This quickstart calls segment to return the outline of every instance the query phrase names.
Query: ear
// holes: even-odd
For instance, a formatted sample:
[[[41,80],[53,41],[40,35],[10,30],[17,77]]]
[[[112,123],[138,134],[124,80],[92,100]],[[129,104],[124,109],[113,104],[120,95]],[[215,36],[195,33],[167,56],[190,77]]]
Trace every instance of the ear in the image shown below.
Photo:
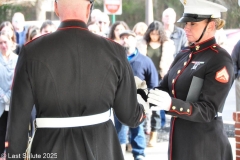
[[[87,6],[87,10],[86,15],[87,21],[88,21],[90,17],[92,4],[88,4]]]
[[[211,31],[215,30],[216,26],[215,28],[215,22],[214,21],[210,21],[208,25],[209,32],[210,31]]]
[[[57,2],[55,0],[54,5],[54,10],[55,14],[59,17],[58,6],[57,7]]]

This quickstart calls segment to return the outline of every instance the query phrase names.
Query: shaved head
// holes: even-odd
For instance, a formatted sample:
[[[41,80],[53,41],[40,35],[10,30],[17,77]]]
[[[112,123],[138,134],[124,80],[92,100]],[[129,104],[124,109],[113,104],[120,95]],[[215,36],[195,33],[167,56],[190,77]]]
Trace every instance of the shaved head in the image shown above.
[[[62,21],[71,19],[75,19],[84,21],[86,24],[88,20],[90,15],[90,11],[91,5],[89,1],[87,0],[57,0],[55,3],[55,12],[58,17],[59,15],[60,20]]]

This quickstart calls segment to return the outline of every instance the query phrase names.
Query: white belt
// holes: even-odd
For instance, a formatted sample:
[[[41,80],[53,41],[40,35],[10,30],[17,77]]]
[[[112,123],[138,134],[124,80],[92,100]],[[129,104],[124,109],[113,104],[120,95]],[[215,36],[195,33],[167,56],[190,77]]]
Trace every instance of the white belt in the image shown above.
[[[105,122],[109,120],[111,115],[111,111],[109,108],[109,110],[103,113],[87,116],[74,117],[60,118],[36,118],[36,128],[61,128],[74,127],[87,126],[91,125],[98,124]]]
[[[217,111],[217,115],[214,117],[222,117],[222,113],[218,112]]]

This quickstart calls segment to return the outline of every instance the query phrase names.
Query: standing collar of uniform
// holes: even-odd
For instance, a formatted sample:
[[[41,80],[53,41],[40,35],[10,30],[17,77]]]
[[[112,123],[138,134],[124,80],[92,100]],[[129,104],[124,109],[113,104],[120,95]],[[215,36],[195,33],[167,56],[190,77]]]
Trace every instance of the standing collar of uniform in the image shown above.
[[[135,50],[131,55],[127,56],[128,61],[132,60],[137,54],[138,53],[138,49],[136,48]]]
[[[86,29],[87,31],[87,27],[86,23],[80,20],[77,20],[74,19],[70,20],[66,20],[61,22],[58,29],[73,28],[79,28]]]
[[[214,37],[213,37],[209,39],[200,43],[191,45],[190,48],[190,49],[193,53],[200,52],[200,51],[210,47],[214,44],[216,44],[216,41]]]

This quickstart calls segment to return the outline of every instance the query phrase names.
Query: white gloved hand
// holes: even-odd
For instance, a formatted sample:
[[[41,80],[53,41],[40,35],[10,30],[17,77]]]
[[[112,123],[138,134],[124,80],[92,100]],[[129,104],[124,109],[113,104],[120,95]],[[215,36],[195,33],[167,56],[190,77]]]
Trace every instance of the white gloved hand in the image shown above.
[[[168,93],[167,92],[156,89],[151,89],[149,92],[147,101],[152,104],[156,105],[157,106],[153,106],[152,105],[151,110],[164,110],[168,111],[170,110],[170,106],[172,102],[172,100]]]
[[[139,77],[135,76],[134,76],[136,87],[138,89],[142,89],[145,93],[147,96],[148,92],[147,85],[145,80],[141,80]]]
[[[142,104],[144,108],[146,114],[147,113],[150,111],[149,103],[145,101],[144,100],[140,94],[137,94],[137,97],[138,103]]]
[[[136,83],[136,88],[139,89],[140,88],[143,81],[143,79],[142,81],[139,77],[135,76],[134,75],[135,85]]]

